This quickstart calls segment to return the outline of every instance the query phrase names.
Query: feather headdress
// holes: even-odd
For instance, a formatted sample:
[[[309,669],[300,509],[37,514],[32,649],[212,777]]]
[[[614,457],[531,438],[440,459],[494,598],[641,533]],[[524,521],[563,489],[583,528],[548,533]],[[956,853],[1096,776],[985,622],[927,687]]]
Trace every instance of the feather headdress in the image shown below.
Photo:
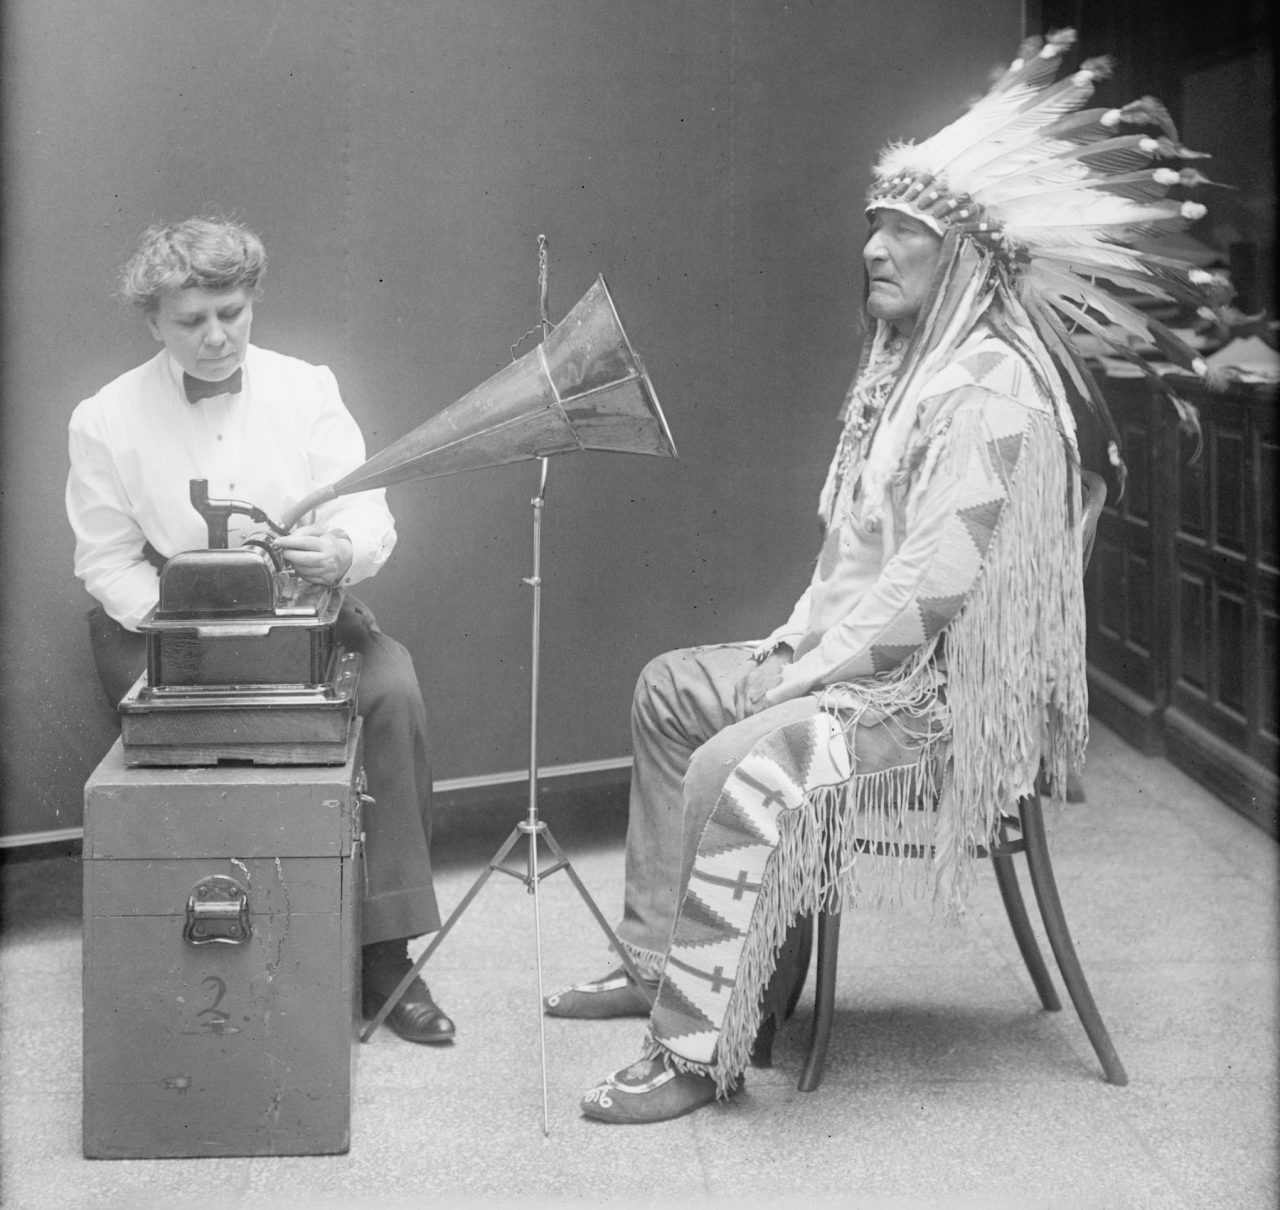
[[[1172,331],[1130,300],[1137,295],[1151,302],[1218,308],[1230,298],[1230,286],[1165,241],[1206,213],[1199,203],[1169,198],[1170,192],[1212,183],[1188,163],[1205,157],[1182,146],[1167,109],[1148,96],[1120,108],[1083,108],[1112,66],[1107,58],[1088,59],[1068,77],[1057,78],[1076,33],[1066,30],[1024,42],[1018,57],[968,112],[924,142],[892,145],[880,156],[868,208],[894,207],[921,217],[941,235],[950,231],[989,250],[991,267],[1070,383],[1101,420],[1108,436],[1111,459],[1123,479],[1118,438],[1102,395],[1071,336],[1086,333],[1110,353],[1136,366],[1172,399],[1184,423],[1198,432],[1195,410],[1151,369],[1136,349],[1153,346],[1184,371],[1205,378],[1207,364]]]

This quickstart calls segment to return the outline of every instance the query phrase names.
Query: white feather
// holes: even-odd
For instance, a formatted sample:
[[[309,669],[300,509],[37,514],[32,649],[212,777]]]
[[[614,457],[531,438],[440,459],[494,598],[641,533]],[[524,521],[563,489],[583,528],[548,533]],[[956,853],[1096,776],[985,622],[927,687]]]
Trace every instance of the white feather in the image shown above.
[[[1142,202],[1112,195],[1087,195],[1083,198],[1049,203],[1042,200],[1041,204],[1005,216],[1005,232],[1015,239],[1023,232],[1030,234],[1044,228],[1128,226],[1181,218],[1181,204],[1173,201]]]
[[[976,170],[998,157],[1003,150],[1023,145],[1041,131],[1054,124],[1063,116],[1077,109],[1093,95],[1092,75],[1087,83],[1081,84],[1065,81],[1060,85],[1009,121],[998,133],[954,159],[948,169],[949,177],[954,180]]]

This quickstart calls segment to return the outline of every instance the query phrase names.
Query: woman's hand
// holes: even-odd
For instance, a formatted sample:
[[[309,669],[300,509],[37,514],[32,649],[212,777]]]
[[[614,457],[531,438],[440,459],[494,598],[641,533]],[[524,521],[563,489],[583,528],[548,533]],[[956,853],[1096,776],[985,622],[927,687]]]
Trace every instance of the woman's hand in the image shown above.
[[[315,524],[301,527],[286,535],[276,538],[274,543],[301,578],[312,583],[336,586],[342,579],[352,564],[353,552],[351,539],[343,531],[329,531]]]

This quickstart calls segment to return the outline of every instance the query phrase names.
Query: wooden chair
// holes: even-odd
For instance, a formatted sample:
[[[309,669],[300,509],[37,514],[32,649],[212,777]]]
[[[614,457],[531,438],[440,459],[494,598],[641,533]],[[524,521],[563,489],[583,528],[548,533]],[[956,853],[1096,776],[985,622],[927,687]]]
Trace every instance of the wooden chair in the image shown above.
[[[1124,1086],[1129,1080],[1102,1020],[1077,957],[1057,889],[1045,833],[1042,803],[1038,792],[1021,799],[1016,815],[1006,815],[1001,821],[994,846],[977,854],[991,858],[1001,897],[1020,952],[1045,1010],[1060,1011],[1062,1006],[1032,929],[1012,857],[1024,854],[1049,943],[1070,996],[1109,1083]],[[793,924],[779,958],[777,970],[764,998],[762,1021],[752,1060],[758,1066],[770,1066],[777,1021],[788,1019],[794,1010],[806,979],[812,947],[812,916]],[[840,922],[840,912],[821,912],[818,917],[815,1013],[806,1061],[797,1087],[810,1092],[821,1082],[833,1019]],[[1083,471],[1084,562],[1087,567],[1107,490],[1100,475]],[[856,846],[859,852],[914,858],[931,857],[930,846],[863,841]]]

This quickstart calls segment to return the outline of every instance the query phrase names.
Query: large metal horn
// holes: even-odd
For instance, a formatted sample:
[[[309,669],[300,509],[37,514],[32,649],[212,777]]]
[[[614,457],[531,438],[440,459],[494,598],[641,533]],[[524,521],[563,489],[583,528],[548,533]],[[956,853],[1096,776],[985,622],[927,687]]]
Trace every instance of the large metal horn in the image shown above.
[[[288,531],[311,509],[336,496],[432,477],[581,450],[596,450],[676,457],[674,442],[644,367],[629,342],[602,276],[538,346],[374,456],[344,478],[305,497],[285,517],[281,526]]]

